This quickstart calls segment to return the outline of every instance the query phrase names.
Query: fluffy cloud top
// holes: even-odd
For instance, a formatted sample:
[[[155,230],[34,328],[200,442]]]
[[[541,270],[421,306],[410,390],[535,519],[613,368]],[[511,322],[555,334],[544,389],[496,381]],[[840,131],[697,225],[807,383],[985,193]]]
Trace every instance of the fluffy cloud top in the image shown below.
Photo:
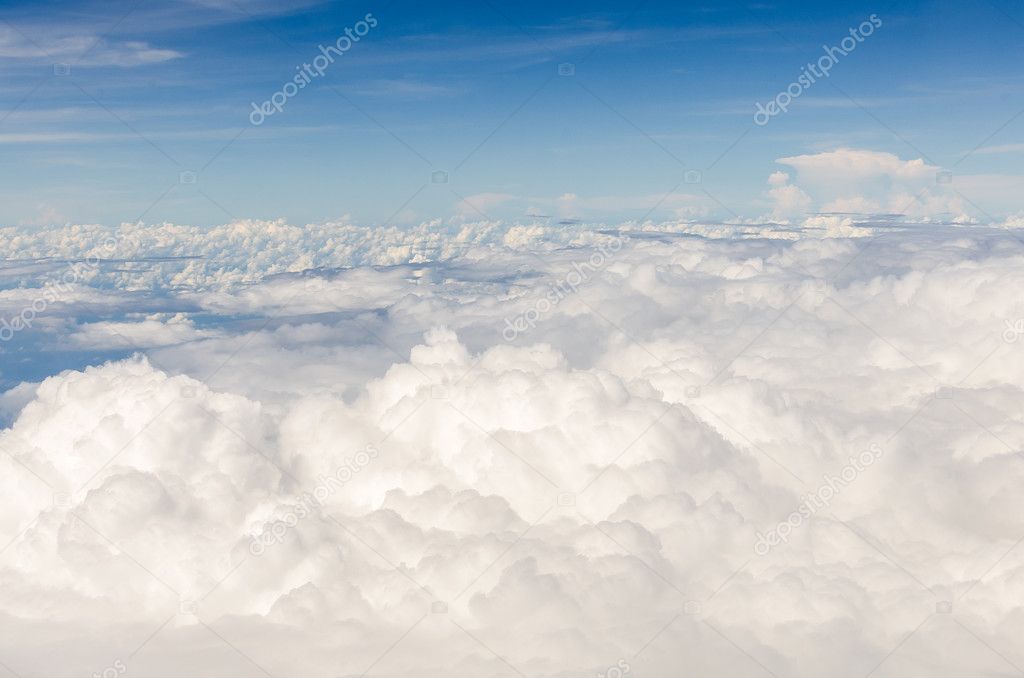
[[[846,180],[859,181],[870,180],[882,175],[905,181],[926,181],[934,179],[935,175],[941,168],[929,165],[923,159],[903,160],[892,153],[855,149],[839,149],[835,151],[781,158],[776,162],[793,167],[802,173],[806,173],[822,184],[831,184]]]
[[[248,222],[202,232],[180,227],[120,229],[119,269],[81,277],[70,296],[40,311],[33,327],[38,354],[14,341],[0,346],[6,362],[89,349],[96,360],[10,391],[0,403],[12,424],[0,433],[0,482],[6,509],[0,518],[0,660],[20,675],[74,676],[120,666],[137,676],[529,676],[559,678],[588,674],[777,676],[1010,674],[1020,662],[1024,576],[1020,540],[1024,306],[1013,291],[1024,285],[1024,253],[1011,232],[983,228],[867,229],[842,216],[808,220],[801,234],[774,227],[724,227],[711,224],[635,225],[613,230],[486,225],[400,232]],[[5,232],[5,254],[24,270],[43,275],[67,263],[35,260],[49,249],[68,260],[100,253],[108,230],[71,226],[46,233]],[[138,291],[144,284],[163,290],[158,301]],[[34,293],[9,288],[13,304]]]
[[[970,221],[969,213],[989,222],[994,219],[989,213],[1005,209],[1008,192],[1003,190],[992,191],[992,180],[977,176],[956,177],[921,158],[905,160],[891,153],[859,149],[841,148],[833,151],[779,158],[778,163],[796,170],[796,182],[773,183],[769,195],[774,205],[773,215],[785,217],[798,215],[812,206],[821,211],[865,214],[885,212],[907,215],[917,219]],[[1020,186],[1022,177],[999,176],[998,183]],[[772,176],[778,182],[780,172]]]

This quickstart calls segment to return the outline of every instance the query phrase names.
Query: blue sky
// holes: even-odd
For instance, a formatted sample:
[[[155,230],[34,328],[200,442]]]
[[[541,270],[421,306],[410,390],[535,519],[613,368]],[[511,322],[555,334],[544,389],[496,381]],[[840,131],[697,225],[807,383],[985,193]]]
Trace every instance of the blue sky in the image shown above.
[[[974,178],[964,189],[976,216],[1012,214],[1024,147],[1024,7],[1008,0],[972,2],[700,3],[653,2],[453,3],[208,0],[131,2],[6,2],[0,16],[0,190],[5,225],[169,221],[205,225],[247,218],[307,222],[348,218],[361,223],[413,223],[434,218],[528,219],[528,213],[599,221],[696,216],[729,220],[769,213],[768,176],[783,168],[776,160],[849,148],[891,154]],[[829,45],[835,45],[874,13],[883,25],[765,127],[753,124],[754,104],[771,100]],[[248,121],[253,102],[265,102],[307,62],[370,13],[378,25],[258,128]],[[448,172],[448,183],[431,182],[436,171]],[[574,74],[559,74],[559,64],[573,64]]]

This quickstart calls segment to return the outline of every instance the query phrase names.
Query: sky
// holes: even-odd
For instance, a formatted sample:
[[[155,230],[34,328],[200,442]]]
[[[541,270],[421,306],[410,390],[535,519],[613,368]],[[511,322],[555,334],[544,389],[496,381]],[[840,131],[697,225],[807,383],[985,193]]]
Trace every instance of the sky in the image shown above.
[[[926,209],[928,218],[996,221],[1019,211],[1024,143],[1024,75],[1018,67],[1024,47],[1024,9],[1010,0],[903,2],[540,3],[450,3],[223,0],[34,3],[13,0],[0,11],[0,186],[6,226],[174,222],[208,226],[243,219],[412,225],[433,219],[576,220],[605,223],[647,219],[780,219],[818,211],[901,212],[898,198],[913,197],[923,183],[886,197],[901,176],[883,170],[865,179],[856,197],[814,191],[822,166],[779,161],[854,150],[874,164],[923,162],[928,180],[947,196]],[[251,123],[250,113],[369,13],[377,24],[258,126]],[[880,25],[765,125],[754,122],[758,104],[768,103],[873,14]],[[938,172],[952,172],[952,181],[936,186]],[[834,167],[858,161],[833,155]]]
[[[1023,7],[1018,0],[852,3],[397,3],[244,0],[0,3],[0,678],[679,678],[1009,678],[1024,674],[1024,237]]]

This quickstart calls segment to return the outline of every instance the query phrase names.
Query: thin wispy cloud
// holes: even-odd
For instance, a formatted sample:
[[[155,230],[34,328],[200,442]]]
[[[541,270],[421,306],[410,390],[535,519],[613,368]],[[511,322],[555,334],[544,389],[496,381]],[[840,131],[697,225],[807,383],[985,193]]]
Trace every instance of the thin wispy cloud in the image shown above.
[[[180,52],[170,49],[161,49],[141,41],[129,41],[119,42],[108,40],[99,35],[79,34],[41,33],[33,28],[17,29],[0,23],[0,59],[26,60],[51,64],[55,62],[73,62],[82,66],[108,66],[131,67],[162,63],[185,56]]]

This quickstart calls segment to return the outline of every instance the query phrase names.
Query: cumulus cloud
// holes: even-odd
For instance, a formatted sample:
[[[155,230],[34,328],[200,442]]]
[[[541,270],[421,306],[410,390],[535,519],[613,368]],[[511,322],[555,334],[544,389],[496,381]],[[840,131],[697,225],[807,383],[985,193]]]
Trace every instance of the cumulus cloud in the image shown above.
[[[779,158],[777,162],[790,166],[813,177],[815,181],[824,184],[833,184],[840,180],[867,181],[873,180],[882,175],[905,181],[926,181],[934,178],[935,174],[940,168],[928,164],[923,159],[903,160],[893,153],[844,148],[822,153]]]
[[[768,181],[770,188],[768,192],[773,204],[773,217],[782,219],[804,215],[810,209],[812,202],[811,197],[799,187],[791,184],[789,175],[785,172],[777,171],[771,174]]]
[[[796,170],[796,187],[773,187],[771,193],[776,205],[787,205],[798,198],[798,206],[814,204],[818,210],[829,212],[895,212],[919,218],[936,217],[947,219],[963,215],[970,208],[977,213],[978,209],[952,187],[952,175],[942,176],[943,168],[931,164],[921,158],[903,159],[892,153],[859,149],[841,148],[833,151],[779,158],[776,162]],[[966,178],[957,178],[958,186]]]
[[[564,678],[588,673],[675,676],[682,670],[713,675],[1008,675],[1023,627],[1020,540],[1024,306],[1013,291],[1024,285],[1024,255],[1012,229],[857,221],[849,215],[818,215],[789,225],[629,224],[617,229],[481,223],[370,232],[350,225],[296,227],[278,222],[241,222],[204,231],[171,225],[120,227],[115,254],[102,250],[111,229],[82,226],[5,233],[6,278],[45,279],[79,258],[91,266],[31,345],[3,343],[4,368],[27,357],[51,366],[72,347],[82,364],[17,387],[0,397],[0,482],[6,502],[0,525],[0,657],[19,675],[74,676],[123,664],[130,675],[497,676]],[[13,309],[42,287],[6,291]],[[796,178],[774,174],[769,189],[795,188]]]

